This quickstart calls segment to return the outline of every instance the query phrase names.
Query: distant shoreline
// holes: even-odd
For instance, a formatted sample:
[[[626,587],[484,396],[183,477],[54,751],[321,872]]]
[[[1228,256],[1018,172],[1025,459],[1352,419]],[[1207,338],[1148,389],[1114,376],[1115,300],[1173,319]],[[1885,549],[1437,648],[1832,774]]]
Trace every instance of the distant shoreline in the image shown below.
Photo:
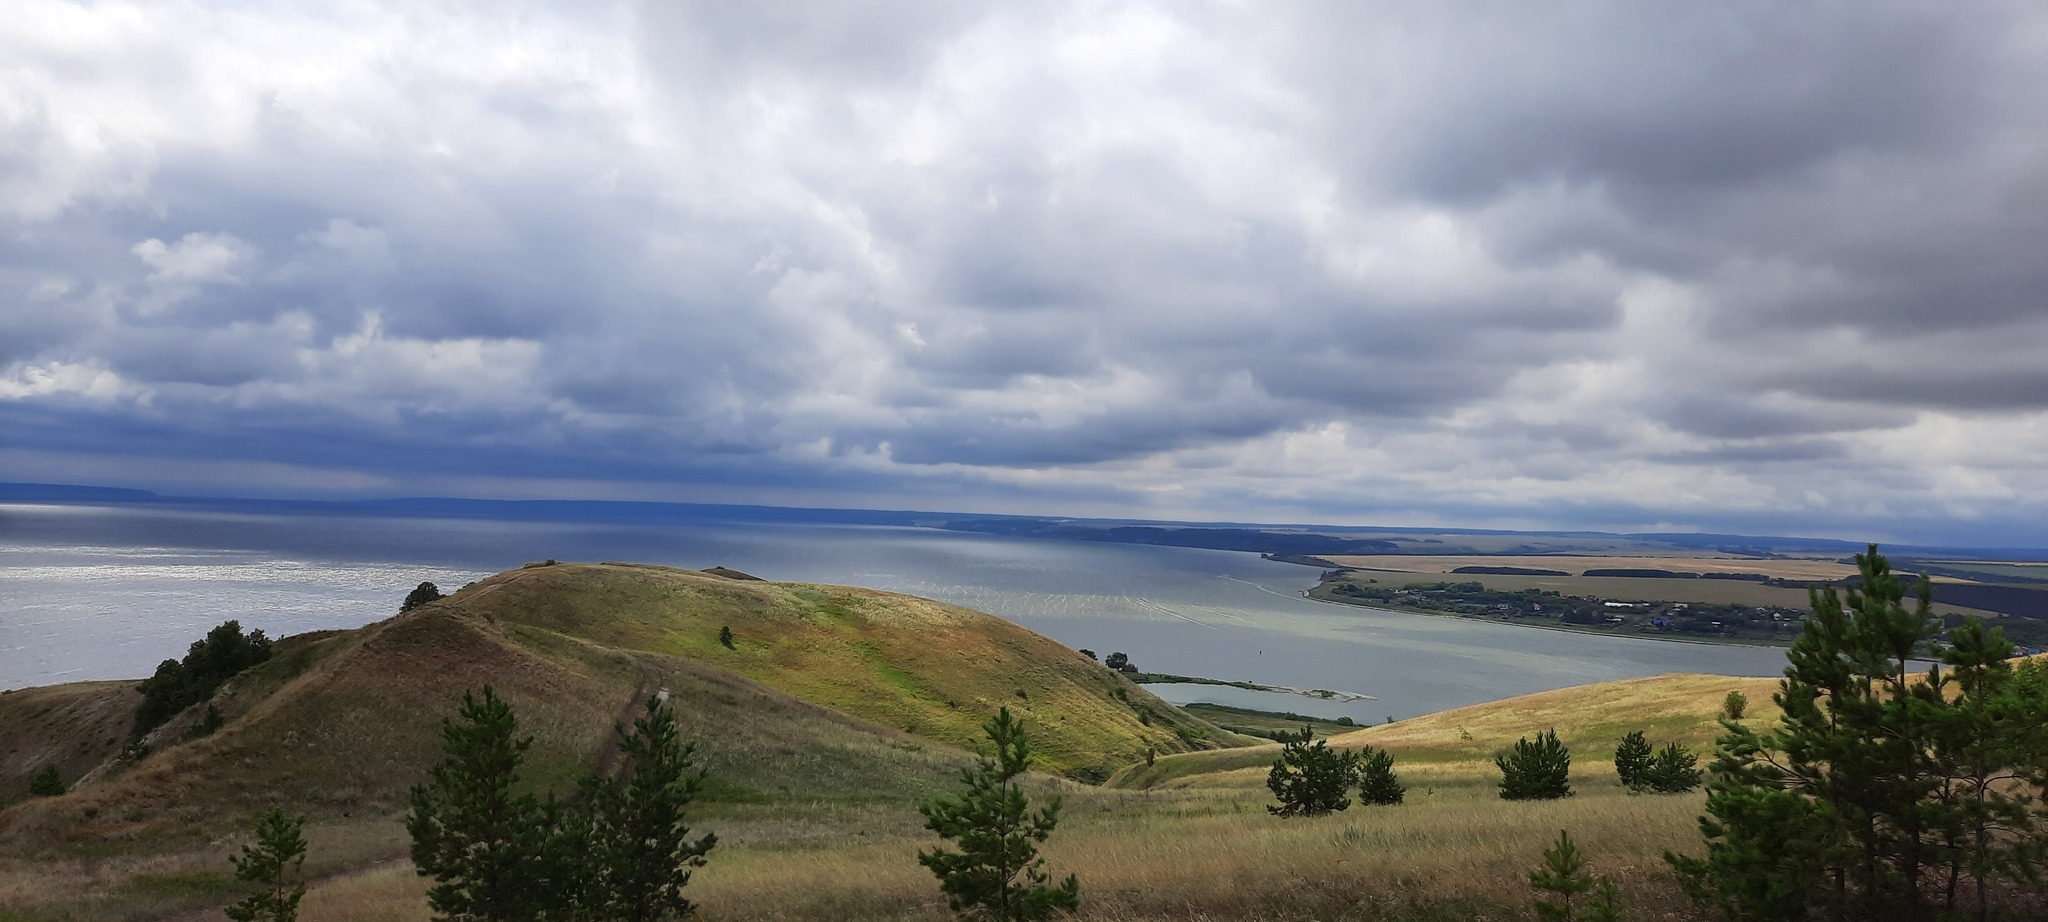
[[[1367,604],[1312,597],[1306,589],[1301,591],[1301,597],[1309,601],[1346,607],[1383,611],[1399,614],[1413,614],[1452,618],[1506,626],[1626,639],[1710,646],[1726,646],[1780,649],[1790,647],[1791,640],[1779,643],[1731,638],[1724,640],[1614,633],[1591,627],[1581,627],[1563,624],[1533,623],[1522,621],[1474,616],[1466,613],[1386,604]]]
[[[1288,686],[1268,685],[1259,683],[1168,674],[1140,672],[1129,674],[1131,681],[1138,684],[1188,684],[1232,687],[1254,691],[1293,694],[1317,699],[1347,702],[1379,700],[1374,696],[1353,692],[1322,689],[1302,689]]]

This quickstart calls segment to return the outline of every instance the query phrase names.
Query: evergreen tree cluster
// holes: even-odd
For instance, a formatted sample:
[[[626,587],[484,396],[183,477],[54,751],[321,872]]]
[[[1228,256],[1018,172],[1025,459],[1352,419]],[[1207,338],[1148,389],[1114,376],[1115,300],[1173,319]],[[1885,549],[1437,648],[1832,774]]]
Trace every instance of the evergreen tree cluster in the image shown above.
[[[421,583],[414,589],[409,592],[402,602],[400,612],[406,612],[425,604],[445,598],[434,582],[428,581]]]
[[[1502,774],[1499,797],[1509,800],[1559,799],[1573,795],[1569,784],[1570,750],[1560,742],[1554,730],[1547,730],[1532,740],[1525,737],[1518,740],[1510,751],[1495,755],[1495,764]]]
[[[692,839],[682,810],[699,791],[704,773],[692,769],[693,747],[682,741],[671,709],[657,696],[629,733],[619,728],[626,765],[620,774],[587,776],[567,803],[519,792],[519,769],[532,738],[519,736],[513,709],[486,685],[480,698],[466,692],[457,720],[443,722],[445,758],[433,768],[429,783],[413,789],[407,822],[417,873],[434,879],[428,900],[438,919],[474,922],[650,922],[687,916],[694,908],[681,891],[716,840],[711,834]]]
[[[1266,784],[1280,803],[1266,807],[1271,814],[1284,817],[1322,815],[1347,809],[1351,805],[1350,790],[1356,784],[1360,803],[1371,805],[1401,804],[1406,791],[1394,771],[1392,754],[1369,746],[1357,751],[1330,748],[1326,740],[1314,739],[1312,729],[1305,725],[1299,732],[1281,735],[1283,750],[1270,769]]]
[[[1704,773],[1698,766],[1698,756],[1689,749],[1674,742],[1667,743],[1662,750],[1655,750],[1641,731],[1633,731],[1624,737],[1616,751],[1615,764],[1621,783],[1635,793],[1681,793],[1698,788]]]
[[[271,653],[271,642],[260,629],[244,634],[238,620],[229,620],[211,630],[204,638],[191,644],[183,660],[164,660],[149,679],[145,680],[137,687],[144,697],[136,712],[133,735],[138,740],[188,707],[208,699],[227,681],[241,671],[266,661]]]
[[[1941,627],[1929,611],[1930,585],[1919,579],[1915,603],[1907,605],[1907,587],[1873,546],[1857,559],[1862,578],[1842,595],[1832,588],[1812,591],[1813,612],[1788,654],[1788,668],[1774,699],[1783,712],[1776,727],[1763,732],[1724,720],[1700,826],[1708,846],[1705,857],[1666,855],[1691,897],[1735,919],[1794,920],[1818,910],[1831,919],[1926,919],[1963,914],[1985,919],[2002,881],[2039,879],[2047,849],[2038,797],[2048,781],[2048,668],[2037,662],[2014,665],[2014,646],[1975,619],[1953,631],[1945,648],[1930,645]],[[1935,657],[1939,662],[1916,675],[1917,656]]]

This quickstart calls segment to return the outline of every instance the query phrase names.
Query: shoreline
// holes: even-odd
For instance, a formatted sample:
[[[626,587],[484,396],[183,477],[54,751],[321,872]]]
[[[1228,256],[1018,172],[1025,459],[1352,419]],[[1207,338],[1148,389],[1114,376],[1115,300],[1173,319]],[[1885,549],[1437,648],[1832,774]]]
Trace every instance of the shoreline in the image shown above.
[[[1770,649],[1784,649],[1790,646],[1791,640],[1781,643],[1737,639],[1719,640],[1657,636],[1642,634],[1620,634],[1556,624],[1530,624],[1517,621],[1484,618],[1458,612],[1386,605],[1370,605],[1317,598],[1310,595],[1312,588],[1299,591],[1303,600],[1351,608],[1360,608],[1399,614],[1413,614],[1540,630],[1546,630],[1574,634],[1659,642],[1714,646],[1731,646]]]
[[[1380,700],[1375,696],[1353,692],[1324,689],[1303,689],[1289,686],[1271,685],[1253,682],[1145,672],[1139,672],[1128,675],[1133,684],[1185,684],[1230,687],[1253,691],[1293,694],[1320,700],[1351,702]]]

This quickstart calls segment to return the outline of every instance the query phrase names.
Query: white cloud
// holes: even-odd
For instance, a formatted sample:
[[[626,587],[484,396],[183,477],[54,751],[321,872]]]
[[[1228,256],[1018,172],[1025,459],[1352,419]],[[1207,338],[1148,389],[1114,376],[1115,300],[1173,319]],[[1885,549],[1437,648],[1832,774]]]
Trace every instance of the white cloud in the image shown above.
[[[1916,505],[2037,535],[2048,498],[2037,468],[2048,374],[2039,214],[2048,211],[2048,108],[2038,13],[2003,6],[1941,16],[1879,3],[1851,19],[1768,7],[1658,14],[1593,6],[1561,12],[1118,3],[974,7],[908,2],[860,10],[607,4],[510,10],[368,3],[305,9],[25,0],[0,38],[0,289],[0,384],[14,407],[127,406],[191,440],[114,446],[127,455],[258,451],[204,436],[225,429],[274,436],[277,454],[319,432],[408,452],[424,430],[524,467],[476,483],[706,480],[756,495],[950,495],[962,503],[1241,518],[1392,515],[1574,524],[1782,522],[1823,510],[1832,529],[1905,520]],[[78,440],[133,438],[80,414]]]

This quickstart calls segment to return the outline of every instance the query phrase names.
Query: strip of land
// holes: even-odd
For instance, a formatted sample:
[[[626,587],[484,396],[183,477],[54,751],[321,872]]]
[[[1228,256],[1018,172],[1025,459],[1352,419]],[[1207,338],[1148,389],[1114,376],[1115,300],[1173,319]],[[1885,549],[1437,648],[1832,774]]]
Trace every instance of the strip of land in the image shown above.
[[[1592,569],[1652,569],[1695,574],[1755,574],[1770,578],[1802,580],[1837,580],[1856,574],[1855,564],[1834,558],[1765,558],[1717,556],[1703,552],[1662,555],[1343,555],[1322,557],[1334,567],[1421,573],[1454,573],[1460,568],[1480,566],[1560,570],[1575,576]]]
[[[1132,681],[1141,684],[1160,684],[1169,683],[1225,686],[1257,691],[1293,694],[1328,700],[1348,701],[1378,700],[1373,696],[1353,692],[1322,689],[1303,689],[1286,686],[1267,685],[1245,681],[1225,680],[1169,674],[1139,672],[1127,674]]]
[[[1798,635],[1810,605],[1807,580],[1729,572],[1724,570],[1681,571],[1678,558],[1585,558],[1592,560],[1626,560],[1639,566],[1589,567],[1576,574],[1544,566],[1542,557],[1500,556],[1464,558],[1354,557],[1342,559],[1372,561],[1378,568],[1329,568],[1307,596],[1322,601],[1594,633],[1722,643],[1787,644]],[[2003,586],[1936,579],[1934,613],[1952,626],[1974,616],[2002,626],[2010,639],[2032,650],[2048,645],[2048,620],[2035,612],[2048,598],[2040,586]],[[1946,596],[1986,607],[1974,607],[1941,600]],[[1431,568],[1427,571],[1394,569],[1395,564]],[[1700,565],[1720,566],[1728,561],[1712,560]]]

